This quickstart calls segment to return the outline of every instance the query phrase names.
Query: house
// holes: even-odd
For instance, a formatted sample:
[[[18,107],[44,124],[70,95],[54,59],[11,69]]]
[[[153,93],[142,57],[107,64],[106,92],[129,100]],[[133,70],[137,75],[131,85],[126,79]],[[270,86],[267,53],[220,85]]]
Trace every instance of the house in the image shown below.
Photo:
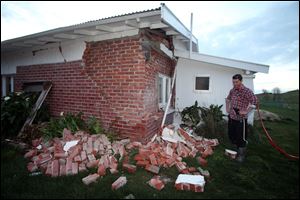
[[[258,72],[268,73],[269,66],[201,54],[198,50],[198,40],[163,3],[160,8],[101,19],[71,26],[59,28],[1,42],[1,57],[2,97],[11,91],[20,91],[25,89],[40,90],[43,83],[50,80],[53,86],[46,99],[52,116],[58,116],[62,112],[83,112],[85,118],[93,115],[102,121],[104,128],[111,128],[120,133],[120,136],[133,138],[141,141],[145,141],[152,137],[159,130],[170,95],[172,95],[171,107],[166,114],[166,123],[172,123],[175,110],[190,106],[197,100],[201,105],[224,104],[224,99],[232,86],[231,78],[234,73],[243,73],[245,85],[253,89],[254,74]],[[172,90],[172,82],[176,78],[175,89]]]

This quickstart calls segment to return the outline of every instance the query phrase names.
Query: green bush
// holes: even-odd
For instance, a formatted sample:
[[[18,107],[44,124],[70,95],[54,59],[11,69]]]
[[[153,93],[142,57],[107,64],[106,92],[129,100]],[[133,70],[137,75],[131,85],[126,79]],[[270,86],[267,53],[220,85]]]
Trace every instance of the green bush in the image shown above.
[[[1,98],[1,138],[10,137],[16,136],[19,132],[24,124],[24,123],[31,112],[33,106],[37,99],[38,99],[39,93],[31,93],[20,92],[16,93],[11,93],[6,96]],[[36,117],[33,123],[43,122],[49,119],[49,113],[47,105],[44,103],[41,108],[37,113]]]
[[[88,131],[92,134],[96,134],[103,133],[104,131],[101,124],[97,119],[96,117],[92,116],[88,119],[87,125],[88,129]]]
[[[203,122],[200,126],[200,130],[202,129],[205,135],[207,135],[213,137],[217,137],[224,133],[224,126],[226,126],[226,124],[223,118],[224,115],[221,109],[223,105],[219,105],[221,106],[211,104],[209,107],[209,108],[204,107],[200,107],[201,114],[200,114],[202,122]]]
[[[200,111],[200,106],[199,108],[198,103],[199,102],[195,101],[195,104],[189,107],[184,108],[180,114],[181,114],[182,120],[183,121],[185,125],[189,126],[194,129],[195,128],[197,127],[201,119],[199,111]]]
[[[86,129],[86,125],[83,119],[82,118],[83,113],[81,112],[80,112],[76,114],[68,113],[65,115],[60,116],[62,117],[56,118],[51,118],[49,122],[45,128],[44,126],[41,130],[44,135],[42,135],[46,138],[62,137],[63,129],[66,128],[70,130],[73,133],[79,130],[84,130]]]
[[[204,107],[198,106],[198,102],[196,100],[195,104],[189,107],[184,108],[182,112],[181,113],[182,120],[184,124],[182,125],[192,128],[196,134],[204,136],[205,135],[213,137],[216,137],[220,135],[218,134],[224,133],[224,132],[226,125],[225,121],[223,119],[224,114],[223,114],[221,109],[223,105],[220,106],[211,104],[208,108]]]

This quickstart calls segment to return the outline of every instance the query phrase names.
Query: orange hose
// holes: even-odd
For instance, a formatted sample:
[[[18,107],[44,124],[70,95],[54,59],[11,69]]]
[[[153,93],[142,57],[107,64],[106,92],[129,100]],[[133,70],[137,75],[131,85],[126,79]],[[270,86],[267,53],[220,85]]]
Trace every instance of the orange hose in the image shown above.
[[[299,156],[297,156],[289,154],[277,145],[273,140],[266,129],[262,120],[262,118],[259,111],[259,106],[257,103],[257,108],[259,119],[260,117],[261,124],[266,135],[271,145],[278,151],[282,154],[289,159],[294,160],[299,160]]]

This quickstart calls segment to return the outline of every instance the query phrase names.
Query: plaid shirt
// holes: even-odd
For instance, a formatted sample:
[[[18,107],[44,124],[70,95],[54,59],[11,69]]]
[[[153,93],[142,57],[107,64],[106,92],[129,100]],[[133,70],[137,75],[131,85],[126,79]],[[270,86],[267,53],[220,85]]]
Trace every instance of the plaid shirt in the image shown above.
[[[238,89],[235,88],[231,89],[229,94],[227,97],[228,100],[230,100],[230,110],[229,114],[230,118],[234,119],[235,120],[241,120],[242,118],[241,116],[237,115],[233,108],[236,108],[240,110],[238,111],[246,111],[249,105],[257,105],[257,99],[253,92],[242,84],[240,88]],[[244,116],[247,117],[247,116],[248,115]]]

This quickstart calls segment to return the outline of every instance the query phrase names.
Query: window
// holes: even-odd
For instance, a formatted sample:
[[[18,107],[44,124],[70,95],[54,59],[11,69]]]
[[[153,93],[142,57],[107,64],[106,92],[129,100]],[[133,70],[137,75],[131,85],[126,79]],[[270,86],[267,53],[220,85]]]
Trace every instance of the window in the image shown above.
[[[3,76],[2,77],[2,96],[6,96],[7,95],[11,92],[14,92],[14,76],[12,75],[5,75]]]
[[[170,95],[171,87],[171,78],[167,76],[160,74],[159,73],[158,82],[158,97],[159,107],[161,108],[166,106]]]
[[[196,76],[195,79],[195,90],[198,91],[209,91],[210,87],[209,89],[210,83],[210,77],[208,76]]]

